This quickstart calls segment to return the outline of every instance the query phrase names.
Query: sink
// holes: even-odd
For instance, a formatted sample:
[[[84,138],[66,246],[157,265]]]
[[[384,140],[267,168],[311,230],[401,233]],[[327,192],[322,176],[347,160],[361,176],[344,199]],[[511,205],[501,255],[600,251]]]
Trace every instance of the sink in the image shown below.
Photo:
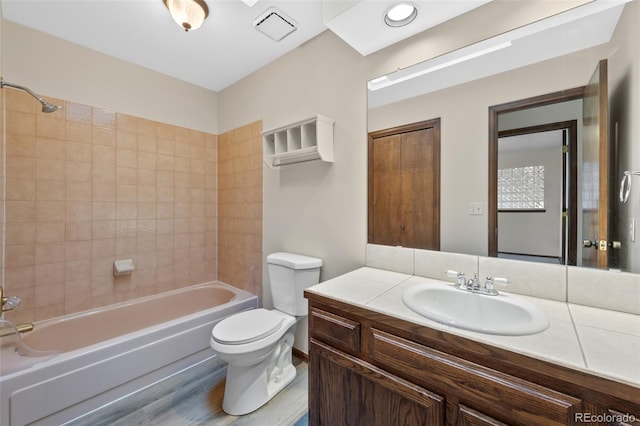
[[[487,334],[516,336],[534,334],[544,331],[550,324],[547,315],[536,306],[518,297],[502,293],[496,296],[483,295],[464,290],[442,283],[424,283],[407,288],[403,293],[402,298],[405,305],[418,314],[424,317],[450,326]]]

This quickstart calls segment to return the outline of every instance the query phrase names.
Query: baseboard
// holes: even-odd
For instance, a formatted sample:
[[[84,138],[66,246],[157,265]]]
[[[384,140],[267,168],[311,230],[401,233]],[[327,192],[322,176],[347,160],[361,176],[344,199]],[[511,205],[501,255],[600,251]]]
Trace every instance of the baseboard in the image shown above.
[[[309,359],[309,358],[308,354],[303,352],[299,349],[294,347],[292,350],[292,355],[302,360],[303,361],[308,363]]]

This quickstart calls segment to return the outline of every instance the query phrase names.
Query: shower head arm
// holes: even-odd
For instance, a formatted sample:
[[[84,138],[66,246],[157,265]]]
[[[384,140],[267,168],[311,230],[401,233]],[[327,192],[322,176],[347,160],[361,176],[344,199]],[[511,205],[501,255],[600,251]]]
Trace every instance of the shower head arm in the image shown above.
[[[29,88],[15,84],[7,82],[0,78],[0,88],[4,88],[6,86],[17,89],[25,91],[31,95],[35,98],[40,102],[46,102],[41,97],[31,90]]]
[[[24,86],[19,85],[11,83],[4,81],[4,79],[0,77],[0,89],[5,87],[5,86],[13,88],[27,92],[41,103],[43,107],[42,110],[44,112],[52,112],[56,110],[61,107],[52,104],[45,100],[30,89]]]

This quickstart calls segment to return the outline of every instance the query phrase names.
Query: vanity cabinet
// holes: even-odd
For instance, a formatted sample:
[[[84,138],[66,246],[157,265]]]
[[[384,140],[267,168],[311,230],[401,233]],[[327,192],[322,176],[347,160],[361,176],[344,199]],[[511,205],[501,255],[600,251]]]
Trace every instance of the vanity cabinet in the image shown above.
[[[640,420],[640,398],[637,388],[487,345],[454,335],[308,292],[309,308],[309,425],[430,425],[531,425],[618,424],[610,413],[628,413]],[[582,422],[586,413],[590,416],[590,422]],[[600,423],[591,421],[599,417],[604,420]]]

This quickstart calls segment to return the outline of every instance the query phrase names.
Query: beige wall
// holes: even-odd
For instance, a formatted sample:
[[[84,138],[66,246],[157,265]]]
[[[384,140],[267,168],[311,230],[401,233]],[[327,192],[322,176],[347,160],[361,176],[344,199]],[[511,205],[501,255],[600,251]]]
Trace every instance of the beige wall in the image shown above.
[[[86,48],[9,21],[2,21],[2,72],[6,81],[26,86],[45,98],[49,96],[152,120],[214,134],[218,133],[217,119],[218,99],[217,93]]]
[[[65,107],[50,115],[40,112],[40,104],[23,91],[3,90],[6,102],[6,222],[5,289],[8,295],[21,297],[23,304],[5,317],[16,322],[40,320],[216,279],[217,168],[216,163],[217,139],[214,135],[53,98],[49,100]],[[115,259],[133,259],[136,269],[132,275],[114,277],[112,267]]]

